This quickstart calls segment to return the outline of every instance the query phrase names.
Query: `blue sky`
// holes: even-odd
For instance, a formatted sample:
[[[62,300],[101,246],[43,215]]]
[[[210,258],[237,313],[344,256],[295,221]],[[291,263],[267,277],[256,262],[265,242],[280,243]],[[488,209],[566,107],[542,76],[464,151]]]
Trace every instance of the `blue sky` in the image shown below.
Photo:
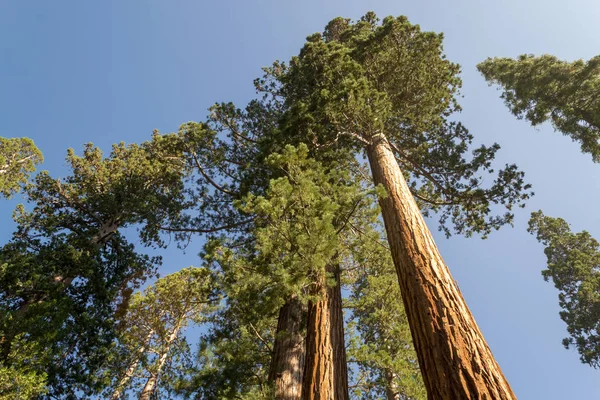
[[[453,238],[446,240],[431,223],[437,243],[504,372],[520,399],[591,399],[600,396],[599,372],[581,364],[575,350],[565,350],[560,343],[567,330],[558,315],[557,291],[540,277],[546,261],[541,246],[525,230],[529,212],[542,208],[547,215],[565,217],[576,230],[586,229],[600,238],[600,166],[592,164],[590,156],[580,154],[578,146],[545,125],[535,129],[513,117],[503,105],[496,90],[488,87],[474,66],[489,56],[516,56],[522,53],[550,53],[564,59],[591,58],[600,50],[600,3],[594,0],[559,0],[449,1],[362,1],[344,0],[288,2],[240,0],[223,2],[138,0],[92,2],[74,1],[0,1],[0,136],[26,136],[34,139],[45,155],[44,167],[57,176],[66,173],[64,158],[68,147],[79,149],[90,140],[108,151],[111,143],[146,141],[154,128],[165,132],[175,130],[184,121],[204,119],[208,106],[217,101],[233,101],[241,106],[253,96],[252,79],[260,75],[260,68],[277,59],[286,60],[297,52],[308,34],[321,30],[330,19],[337,16],[356,18],[373,9],[379,16],[404,15],[425,29],[444,32],[447,57],[463,66],[463,113],[461,119],[481,143],[497,142],[502,145],[498,163],[518,163],[537,192],[527,209],[517,215],[515,226],[493,234],[488,240]],[[174,249],[168,251],[163,274],[193,263],[196,249],[189,249],[187,256]],[[7,241],[13,227],[10,216],[15,201],[3,201],[0,216],[0,241]]]

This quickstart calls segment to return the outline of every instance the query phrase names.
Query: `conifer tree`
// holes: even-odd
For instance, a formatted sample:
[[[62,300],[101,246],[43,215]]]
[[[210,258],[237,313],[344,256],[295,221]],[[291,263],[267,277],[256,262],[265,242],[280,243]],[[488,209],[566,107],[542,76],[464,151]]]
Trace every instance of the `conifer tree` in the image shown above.
[[[515,59],[507,58],[489,58],[478,65],[478,69],[489,83],[499,85],[506,105],[514,115],[521,119],[526,119],[534,126],[549,121],[555,129],[580,144],[582,153],[590,153],[594,162],[600,162],[600,56],[594,57],[587,61],[579,60],[568,62],[551,55],[534,56],[526,54]]]
[[[466,128],[452,117],[459,109],[456,98],[460,85],[459,66],[448,61],[442,51],[442,35],[423,31],[403,18],[386,17],[380,25],[374,14],[370,13],[356,23],[340,18],[330,21],[323,34],[310,35],[299,55],[287,64],[276,62],[256,84],[265,94],[281,99],[284,104],[279,133],[273,140],[282,143],[307,143],[317,159],[324,149],[341,160],[365,152],[370,163],[375,185],[381,185],[386,193],[379,201],[409,323],[428,395],[432,398],[484,398],[513,399],[514,395],[495,360],[438,251],[422,216],[440,212],[441,229],[450,235],[452,224],[455,232],[469,235],[476,233],[487,234],[512,220],[512,208],[521,205],[530,195],[522,174],[513,164],[499,170],[493,183],[485,189],[478,171],[494,173],[491,164],[499,145],[476,148],[470,161],[464,155],[472,138]],[[492,208],[495,204],[506,207],[504,215],[493,215]]]
[[[577,348],[582,362],[590,365],[595,368],[600,368],[600,243],[596,240],[586,231],[572,233],[567,222],[560,218],[547,217],[539,210],[533,213],[529,223],[529,232],[534,235],[545,247],[545,252],[547,259],[547,268],[542,273],[545,280],[551,280],[559,291],[559,304],[562,309],[559,316],[566,323],[569,337],[564,339],[563,343],[566,348],[573,346]]]
[[[161,246],[158,227],[179,214],[185,200],[182,190],[185,167],[180,155],[167,146],[162,136],[155,135],[152,141],[139,145],[115,145],[109,157],[104,158],[100,150],[89,144],[81,157],[70,150],[67,158],[73,173],[64,179],[54,179],[45,171],[38,174],[25,193],[32,206],[30,211],[21,206],[16,211],[17,229],[11,241],[0,249],[0,269],[1,348],[0,361],[4,367],[18,367],[13,357],[15,341],[26,340],[20,346],[33,346],[40,351],[31,358],[38,361],[38,372],[47,374],[49,394],[55,396],[72,396],[78,391],[87,392],[96,390],[103,383],[97,380],[94,371],[102,364],[114,334],[114,315],[120,303],[126,304],[131,293],[145,278],[153,274],[161,258],[141,255],[120,231],[124,228],[137,225],[142,243]]]
[[[213,296],[214,289],[209,271],[203,268],[189,267],[161,278],[142,292],[138,292],[133,295],[125,315],[120,319],[117,345],[113,351],[113,363],[108,364],[106,372],[111,379],[112,383],[108,392],[110,399],[119,400],[126,391],[133,391],[139,394],[139,399],[148,399],[155,394],[174,390],[172,384],[177,381],[178,376],[185,372],[186,366],[177,363],[190,359],[189,347],[183,334],[188,325],[202,323],[217,299]]]

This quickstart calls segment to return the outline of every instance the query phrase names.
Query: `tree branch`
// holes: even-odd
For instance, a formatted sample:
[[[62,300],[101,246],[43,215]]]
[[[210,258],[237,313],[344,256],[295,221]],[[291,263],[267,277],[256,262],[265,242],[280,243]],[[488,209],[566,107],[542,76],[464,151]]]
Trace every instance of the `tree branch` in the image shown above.
[[[248,219],[237,223],[234,223],[217,227],[209,228],[205,229],[195,228],[185,228],[181,227],[181,228],[172,227],[160,226],[160,229],[169,232],[176,232],[199,233],[213,233],[224,230],[235,228],[254,221],[258,217],[254,216],[254,217]]]

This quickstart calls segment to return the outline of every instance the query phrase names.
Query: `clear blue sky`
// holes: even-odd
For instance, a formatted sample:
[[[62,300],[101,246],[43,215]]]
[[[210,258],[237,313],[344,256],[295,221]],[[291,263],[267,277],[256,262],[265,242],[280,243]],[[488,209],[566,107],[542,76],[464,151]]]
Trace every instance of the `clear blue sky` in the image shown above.
[[[260,67],[296,54],[308,34],[320,30],[334,16],[357,18],[372,9],[380,16],[404,14],[427,30],[442,31],[446,36],[445,47],[450,59],[463,65],[463,121],[480,142],[502,144],[499,163],[514,162],[524,169],[537,194],[526,209],[517,216],[515,227],[503,229],[486,240],[453,238],[449,240],[431,229],[483,332],[519,399],[592,399],[600,397],[599,372],[581,364],[574,350],[565,351],[560,342],[567,332],[558,315],[557,293],[552,284],[543,282],[540,273],[546,262],[541,247],[525,230],[529,212],[542,208],[546,214],[566,218],[576,230],[587,229],[600,238],[600,166],[592,163],[589,156],[579,154],[578,146],[544,126],[537,130],[511,116],[498,97],[499,93],[486,85],[474,66],[488,56],[516,56],[522,53],[549,53],[565,59],[588,58],[600,53],[600,4],[595,0],[430,1],[258,1],[246,0],[215,2],[189,1],[0,1],[0,136],[31,136],[47,158],[43,167],[58,176],[66,172],[64,158],[67,147],[81,148],[82,144],[90,141],[105,148],[118,141],[134,142],[148,139],[153,129],[172,132],[184,121],[204,119],[207,107],[217,101],[233,101],[241,106],[253,96],[252,79],[260,74]],[[185,255],[169,249],[163,274],[194,262],[194,248]],[[11,202],[3,202],[0,217],[0,241],[5,242],[11,233]]]

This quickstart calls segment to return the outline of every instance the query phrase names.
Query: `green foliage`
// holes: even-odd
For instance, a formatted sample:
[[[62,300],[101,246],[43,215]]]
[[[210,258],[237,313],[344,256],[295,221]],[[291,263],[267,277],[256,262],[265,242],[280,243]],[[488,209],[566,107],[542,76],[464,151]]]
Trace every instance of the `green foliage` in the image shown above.
[[[366,193],[347,170],[339,168],[326,169],[323,165],[308,157],[308,149],[306,145],[301,145],[297,148],[288,145],[282,154],[272,154],[266,161],[274,168],[280,170],[286,174],[280,178],[272,180],[264,197],[249,195],[241,207],[247,213],[256,214],[258,218],[254,248],[261,259],[257,259],[258,263],[268,268],[266,275],[270,276],[277,284],[278,290],[285,298],[292,295],[307,295],[309,287],[326,275],[326,266],[341,254],[340,233],[348,227],[347,222],[356,210],[364,202]]]
[[[17,211],[16,221],[20,224],[21,231],[34,229],[48,236],[68,230],[100,243],[105,243],[117,229],[136,225],[139,229],[141,238],[145,244],[162,244],[158,234],[160,226],[177,217],[184,207],[183,180],[187,172],[183,153],[172,146],[170,137],[154,133],[152,140],[139,145],[122,143],[114,145],[108,157],[104,157],[102,151],[90,143],[86,144],[82,156],[77,156],[72,148],[68,150],[67,161],[73,174],[61,180],[52,178],[48,172],[42,171],[27,192],[27,200],[35,205],[31,212]]]
[[[277,320],[276,312],[266,304],[260,304],[260,292],[246,292],[238,298],[230,295],[220,311],[210,317],[211,329],[200,338],[199,347],[195,368],[188,373],[189,379],[179,382],[179,392],[184,394],[187,398],[202,399],[206,398],[217,399],[270,399],[271,389],[267,381]],[[245,301],[251,299],[253,294],[257,302],[253,303]]]
[[[231,103],[214,104],[210,109],[210,114],[205,122],[189,122],[181,125],[177,133],[168,135],[168,139],[173,147],[179,149],[184,155],[183,159],[188,171],[185,193],[189,207],[167,227],[168,231],[175,233],[175,238],[185,243],[189,240],[191,234],[202,234],[215,235],[224,230],[231,236],[243,234],[250,219],[236,207],[236,202],[250,192],[261,194],[268,185],[269,180],[268,169],[264,165],[264,158],[271,153],[262,151],[261,137],[275,128],[277,111],[264,102],[253,101],[243,110],[235,108]]]
[[[133,295],[127,309],[119,319],[117,339],[111,350],[110,362],[105,366],[105,376],[111,382],[105,392],[107,397],[117,391],[123,393],[127,391],[139,392],[150,377],[157,376],[159,382],[155,393],[164,398],[175,389],[175,385],[188,371],[191,366],[192,360],[190,348],[183,334],[187,326],[191,324],[196,326],[205,322],[205,318],[216,304],[213,281],[208,270],[204,268],[189,267],[159,279],[142,292],[138,292]],[[164,364],[159,363],[161,356],[167,357]]]
[[[0,365],[0,399],[10,400],[17,399],[31,399],[39,396],[45,394],[45,390],[47,374],[43,372],[43,365],[39,365],[40,361],[37,356],[40,352],[35,343],[29,343],[23,341],[22,335],[15,338],[11,352],[8,357],[10,361],[7,366]]]
[[[581,361],[596,368],[600,367],[600,299],[600,243],[596,240],[586,231],[572,233],[567,222],[560,218],[547,217],[539,210],[533,213],[529,222],[529,232],[535,235],[544,246],[548,262],[547,268],[542,273],[545,280],[552,280],[555,286],[559,291],[559,304],[562,309],[560,316],[566,324],[570,336],[562,341],[565,347],[575,346],[579,352]]]
[[[31,172],[35,171],[35,165],[41,163],[43,160],[42,154],[30,138],[10,138],[0,137],[0,195],[6,197],[10,197],[17,192],[27,181]]]
[[[297,147],[286,146],[281,153],[272,154],[265,160],[274,177],[263,195],[250,194],[236,203],[244,214],[255,216],[252,229],[242,239],[225,238],[209,242],[205,250],[205,259],[219,275],[221,288],[226,298],[224,308],[213,317],[211,331],[204,337],[199,357],[199,372],[189,383],[188,395],[194,395],[198,398],[245,398],[268,397],[271,389],[267,380],[279,309],[292,295],[304,302],[316,299],[315,286],[320,282],[327,282],[330,278],[327,272],[327,265],[343,258],[346,253],[344,239],[352,228],[351,220],[365,205],[375,201],[375,191],[365,191],[359,180],[343,168],[325,168],[322,163],[308,157],[308,149],[305,144]]]
[[[489,58],[478,65],[478,69],[489,83],[499,85],[502,90],[501,96],[512,113],[519,118],[528,120],[534,126],[550,120],[556,130],[570,137],[574,141],[580,143],[582,152],[591,154],[594,162],[600,162],[600,56],[594,57],[587,61],[579,60],[572,62],[562,61],[551,55],[544,55],[537,57],[530,55],[521,55],[517,59],[505,58]]]
[[[406,17],[387,17],[380,23],[372,12],[355,23],[337,17],[328,24],[323,34],[311,34],[297,57],[293,57],[288,64],[277,62],[265,71],[265,76],[256,82],[258,90],[283,103],[279,135],[272,140],[276,143],[307,143],[314,157],[320,160],[350,160],[377,135],[384,135],[390,144],[402,169],[406,172],[411,189],[426,216],[435,213],[440,214],[440,229],[449,235],[452,229],[458,234],[488,233],[513,220],[512,208],[522,205],[530,197],[529,186],[515,165],[508,165],[499,171],[490,187],[484,188],[480,171],[494,173],[492,163],[499,146],[495,144],[474,149],[470,161],[465,156],[473,137],[454,116],[460,109],[456,99],[461,84],[459,66],[447,60],[443,52],[441,34],[421,31],[420,26],[409,23]],[[507,210],[504,214],[494,215],[492,207],[498,204]]]
[[[18,226],[12,240],[0,249],[0,286],[2,290],[0,297],[2,348],[0,361],[5,367],[13,366],[8,357],[15,337],[25,333],[27,341],[38,344],[43,370],[47,373],[50,395],[73,397],[78,390],[85,392],[96,390],[100,384],[94,372],[103,363],[114,334],[114,314],[120,303],[126,303],[131,293],[145,278],[153,273],[161,258],[140,254],[121,232],[124,228],[138,227],[142,243],[160,246],[159,227],[178,216],[184,205],[183,178],[187,172],[181,153],[176,153],[163,136],[155,135],[152,140],[141,145],[115,145],[111,154],[105,159],[99,149],[87,144],[82,157],[69,150],[67,158],[73,173],[64,179],[54,179],[46,172],[41,172],[27,189],[26,198],[34,206],[28,211],[21,205],[14,214]]]

